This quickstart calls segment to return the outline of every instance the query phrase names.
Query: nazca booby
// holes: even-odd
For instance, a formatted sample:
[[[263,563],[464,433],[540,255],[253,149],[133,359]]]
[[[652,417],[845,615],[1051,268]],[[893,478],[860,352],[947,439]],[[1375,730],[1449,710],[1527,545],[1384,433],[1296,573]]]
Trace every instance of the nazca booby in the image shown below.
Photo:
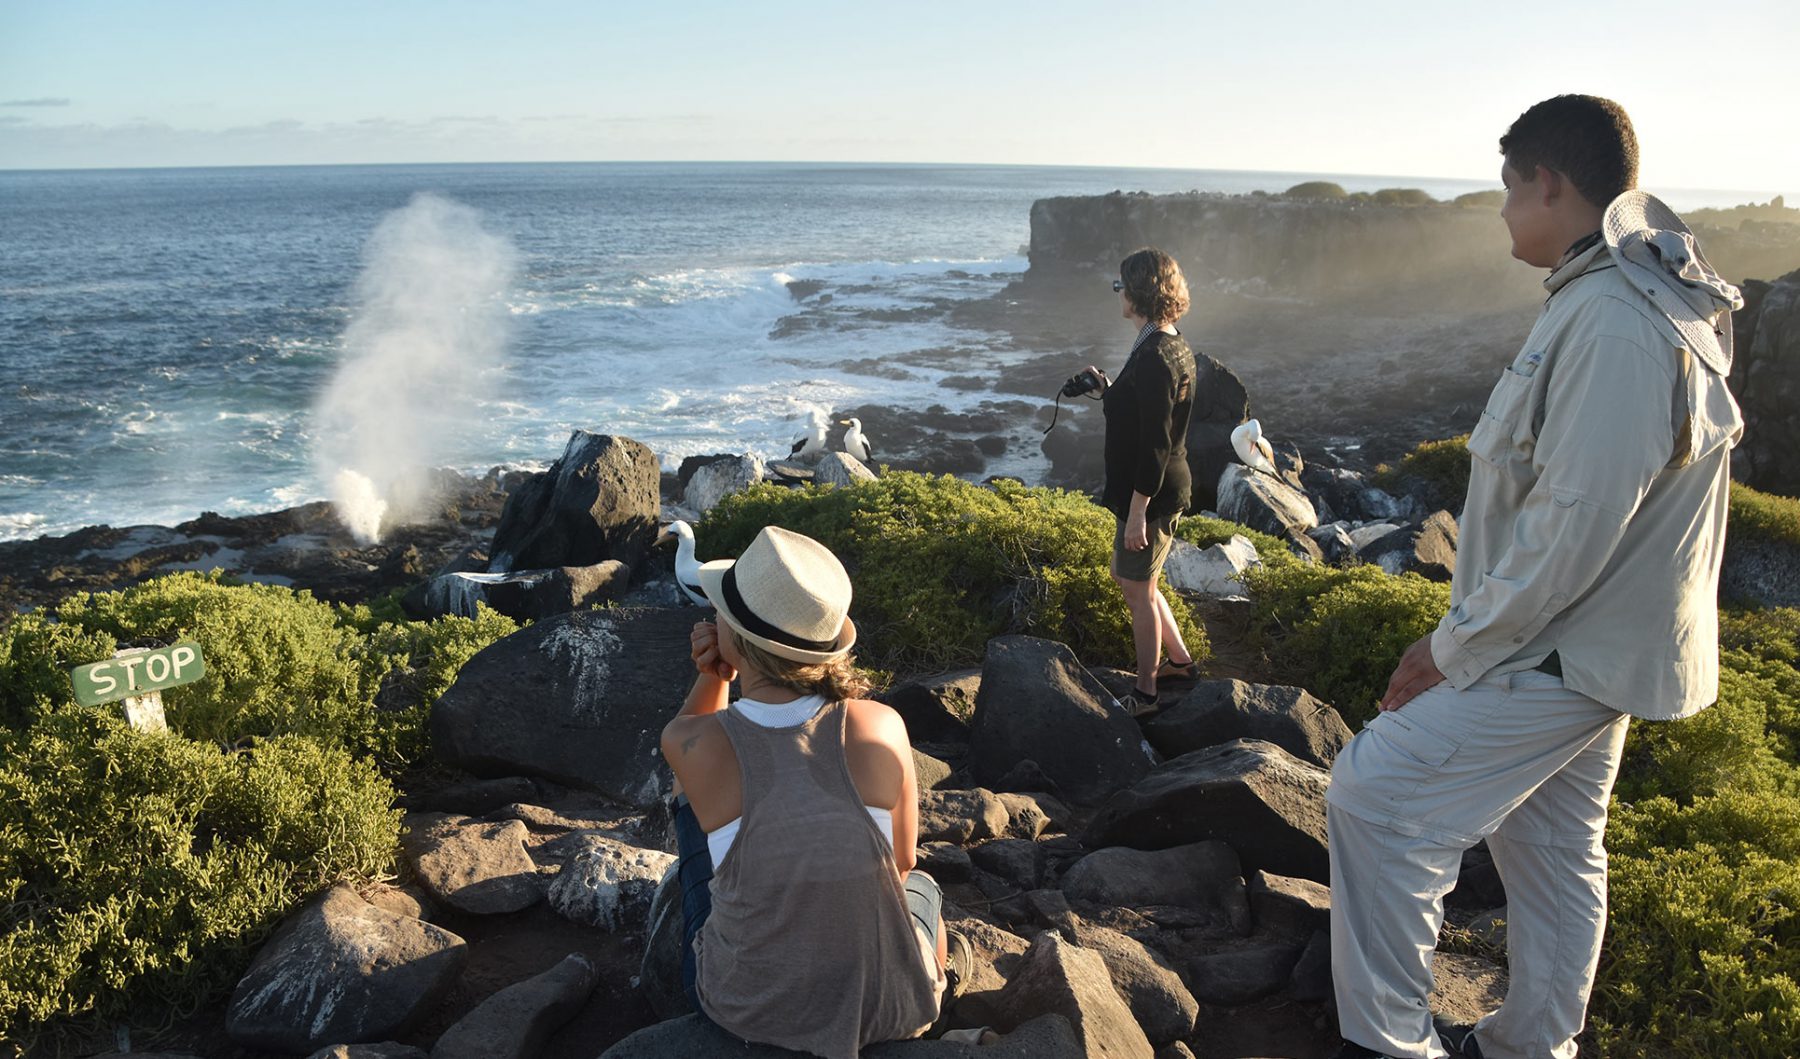
[[[839,422],[844,425],[848,425],[850,429],[845,433],[843,441],[845,451],[862,462],[868,463],[872,455],[872,445],[869,438],[862,430],[860,419],[853,417]]]
[[[713,606],[701,589],[697,573],[701,565],[695,554],[695,540],[692,529],[686,521],[676,520],[663,529],[656,540],[660,543],[673,537],[677,542],[677,551],[674,566],[676,584],[686,598],[697,605],[709,608]]]
[[[825,451],[827,432],[827,424],[823,415],[815,410],[810,414],[810,424],[806,433],[794,442],[789,454],[789,458],[806,458],[815,456]]]
[[[1255,470],[1279,477],[1278,471],[1273,461],[1273,449],[1267,439],[1263,437],[1259,421],[1253,417],[1233,430],[1229,438],[1234,450],[1241,462]]]

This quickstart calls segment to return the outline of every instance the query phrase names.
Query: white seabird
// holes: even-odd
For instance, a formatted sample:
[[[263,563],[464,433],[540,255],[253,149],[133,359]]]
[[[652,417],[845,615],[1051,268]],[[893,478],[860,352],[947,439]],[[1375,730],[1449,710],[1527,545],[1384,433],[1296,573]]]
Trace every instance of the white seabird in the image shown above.
[[[1263,437],[1259,421],[1251,418],[1233,430],[1230,436],[1231,444],[1241,462],[1255,470],[1279,477],[1278,471],[1273,461],[1273,449],[1267,439]]]
[[[692,529],[686,521],[678,520],[669,524],[658,536],[658,543],[673,538],[677,540],[677,551],[674,566],[676,584],[686,598],[697,605],[711,609],[712,605],[701,589],[697,573],[701,564],[695,554],[695,540]]]
[[[844,451],[855,457],[861,462],[868,463],[872,455],[872,445],[869,438],[862,431],[860,419],[852,417],[839,423],[850,426],[843,439]]]
[[[826,450],[827,424],[825,418],[816,411],[811,414],[811,424],[806,433],[793,444],[789,456],[796,459],[814,457]]]

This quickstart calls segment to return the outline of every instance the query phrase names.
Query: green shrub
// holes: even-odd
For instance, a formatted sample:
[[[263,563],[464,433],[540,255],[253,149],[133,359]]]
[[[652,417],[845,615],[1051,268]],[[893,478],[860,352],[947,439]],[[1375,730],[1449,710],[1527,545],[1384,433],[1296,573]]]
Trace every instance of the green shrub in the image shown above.
[[[1304,687],[1333,705],[1353,729],[1376,714],[1375,705],[1407,645],[1432,631],[1448,609],[1449,587],[1410,573],[1396,577],[1371,564],[1340,568],[1298,563],[1288,566],[1255,568],[1243,575],[1253,601],[1252,631],[1269,656],[1275,679]]]
[[[72,1019],[87,1023],[133,1014],[157,1022],[221,994],[241,975],[258,940],[297,902],[335,880],[368,878],[386,871],[397,839],[399,812],[389,809],[394,791],[373,767],[340,749],[299,735],[265,739],[235,752],[170,733],[138,733],[107,709],[68,708],[48,715],[26,732],[0,732],[0,1036],[26,1041]]]
[[[1437,201],[1422,189],[1408,188],[1387,188],[1380,189],[1373,193],[1373,201],[1380,205],[1407,206],[1418,206],[1431,205]]]
[[[1505,191],[1498,189],[1491,189],[1466,193],[1457,196],[1452,200],[1454,205],[1461,207],[1476,207],[1497,209],[1505,203]]]
[[[1800,499],[1768,493],[1735,482],[1731,485],[1728,544],[1733,536],[1741,535],[1747,540],[1800,550]]]
[[[1348,198],[1348,194],[1342,186],[1336,183],[1327,181],[1306,181],[1291,187],[1283,193],[1286,197],[1315,200],[1344,200]]]
[[[811,536],[834,550],[850,572],[856,590],[851,612],[859,627],[858,655],[864,663],[906,673],[980,664],[988,639],[1005,633],[1028,633],[1062,641],[1087,663],[1132,664],[1129,614],[1107,571],[1115,518],[1080,494],[999,482],[991,490],[950,477],[891,471],[875,481],[842,488],[809,487],[798,491],[765,484],[724,499],[695,530],[702,557],[735,557],[766,525],[778,525]],[[1184,637],[1197,658],[1205,658],[1206,639],[1183,602],[1165,590]]]
[[[1263,565],[1271,568],[1297,565],[1303,562],[1284,541],[1274,536],[1243,525],[1222,519],[1204,516],[1186,516],[1180,522],[1175,533],[1178,538],[1201,548],[1228,542],[1232,536],[1242,535],[1254,544]]]
[[[1416,495],[1432,509],[1461,510],[1467,495],[1471,469],[1467,446],[1468,434],[1448,439],[1424,442],[1413,449],[1395,465],[1381,464],[1370,479],[1371,484],[1396,495]]]

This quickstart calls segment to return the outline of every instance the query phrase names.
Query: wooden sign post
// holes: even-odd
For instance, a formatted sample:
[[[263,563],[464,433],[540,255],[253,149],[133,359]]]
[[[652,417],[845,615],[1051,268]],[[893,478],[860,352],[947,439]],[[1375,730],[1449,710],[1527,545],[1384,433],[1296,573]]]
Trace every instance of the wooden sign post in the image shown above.
[[[170,647],[156,649],[132,648],[119,651],[109,660],[78,667],[71,674],[76,699],[81,705],[90,706],[122,700],[127,722],[139,730],[166,730],[167,726],[160,695],[161,690],[195,682],[205,677],[204,661],[198,643],[183,641]]]

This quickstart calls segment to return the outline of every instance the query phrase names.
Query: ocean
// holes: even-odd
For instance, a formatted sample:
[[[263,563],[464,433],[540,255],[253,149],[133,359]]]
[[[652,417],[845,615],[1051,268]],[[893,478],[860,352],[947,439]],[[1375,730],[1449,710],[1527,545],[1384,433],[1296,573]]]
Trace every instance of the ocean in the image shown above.
[[[648,444],[671,470],[686,455],[729,450],[783,456],[810,416],[865,403],[961,410],[989,396],[939,384],[948,376],[992,372],[1025,355],[1009,337],[953,325],[945,307],[993,295],[1024,270],[1031,202],[1041,197],[1126,191],[1278,191],[1306,179],[1334,179],[1352,191],[1409,185],[1446,198],[1489,182],[1307,174],[996,166],[598,163],[0,172],[0,540],[64,533],[88,524],[178,523],[206,510],[242,515],[326,497],[344,468],[383,481],[395,460],[478,473],[496,465],[540,467],[559,454],[571,428],[626,434]],[[988,469],[1032,478],[1034,452],[1022,452]],[[886,367],[923,349],[941,351],[940,367]],[[1675,205],[1730,205],[1744,198],[1695,192]]]

